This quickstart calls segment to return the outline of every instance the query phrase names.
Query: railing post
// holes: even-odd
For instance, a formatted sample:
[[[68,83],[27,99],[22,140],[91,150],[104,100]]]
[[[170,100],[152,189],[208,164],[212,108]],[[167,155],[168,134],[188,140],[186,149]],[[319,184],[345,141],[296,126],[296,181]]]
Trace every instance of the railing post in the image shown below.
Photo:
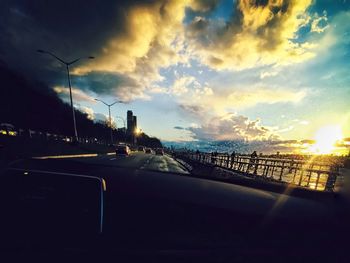
[[[293,182],[294,183],[295,183],[295,179],[297,171],[298,165],[298,163],[296,163],[296,167],[294,169]]]
[[[282,179],[284,168],[285,163],[286,162],[282,161],[282,165],[280,174],[279,179],[281,182],[282,180]]]
[[[309,166],[309,170],[308,177],[307,186],[308,188],[310,183],[313,167],[314,169],[314,164],[313,166],[312,162]]]
[[[248,164],[247,162],[247,167],[245,172],[248,173],[249,173],[251,163],[250,162],[250,158]]]
[[[320,172],[317,172],[316,184],[315,185],[315,190],[317,190],[318,185],[320,177]]]
[[[302,168],[300,176],[298,185],[301,186],[303,176],[304,172],[304,169]]]
[[[271,176],[270,176],[273,180],[274,178],[273,177],[276,163],[276,161],[273,161],[272,166]]]
[[[254,172],[253,171],[254,175],[257,175],[257,171],[259,164],[259,159],[257,158],[254,159],[255,163]]]
[[[330,168],[330,172],[329,172],[325,188],[326,192],[327,191],[333,192],[336,180],[339,172],[337,167],[333,165]]]

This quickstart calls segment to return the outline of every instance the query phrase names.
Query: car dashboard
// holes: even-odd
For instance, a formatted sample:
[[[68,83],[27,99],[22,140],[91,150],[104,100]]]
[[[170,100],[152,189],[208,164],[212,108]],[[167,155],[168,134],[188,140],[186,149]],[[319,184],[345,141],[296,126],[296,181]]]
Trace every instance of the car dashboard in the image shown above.
[[[1,201],[4,212],[1,217],[3,251],[21,251],[17,255],[24,251],[34,251],[49,256],[53,253],[90,257],[91,255],[120,257],[125,261],[149,260],[154,262],[178,259],[182,262],[195,259],[204,261],[218,254],[225,260],[257,259],[263,256],[274,259],[287,255],[294,257],[310,257],[315,253],[325,253],[325,256],[340,255],[346,251],[346,241],[349,235],[349,208],[346,200],[338,196],[330,196],[325,199],[297,197],[238,185],[195,178],[188,175],[147,170],[81,164],[77,162],[64,160],[22,160],[11,165],[1,172]]]

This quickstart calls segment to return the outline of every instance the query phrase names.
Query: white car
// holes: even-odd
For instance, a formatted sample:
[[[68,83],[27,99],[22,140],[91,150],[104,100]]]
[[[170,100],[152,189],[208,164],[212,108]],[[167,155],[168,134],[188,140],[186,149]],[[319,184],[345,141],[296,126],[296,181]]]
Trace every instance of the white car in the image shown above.
[[[116,148],[116,155],[129,155],[131,151],[130,150],[129,146],[125,145],[118,145]]]

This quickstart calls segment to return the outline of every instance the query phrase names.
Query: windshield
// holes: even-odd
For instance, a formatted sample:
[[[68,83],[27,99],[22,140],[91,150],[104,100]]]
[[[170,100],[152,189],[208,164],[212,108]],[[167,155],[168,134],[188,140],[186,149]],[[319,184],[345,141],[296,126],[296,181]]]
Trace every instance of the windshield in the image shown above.
[[[263,227],[275,216],[298,215],[301,222],[304,212],[314,215],[320,211],[319,206],[327,206],[325,217],[335,215],[343,218],[341,207],[349,202],[350,114],[350,0],[150,0],[62,1],[40,1],[4,0],[0,9],[0,174],[15,174],[12,169],[20,169],[20,175],[35,173],[61,176],[68,174],[100,178],[107,187],[107,195],[108,211],[118,204],[126,210],[125,215],[136,216],[128,208],[134,206],[141,210],[154,202],[153,212],[158,215],[164,209],[164,219],[177,218],[175,224],[185,225],[185,219],[172,216],[184,216],[188,213],[193,223],[203,214],[204,222],[209,223],[215,213],[226,219],[238,216]],[[117,217],[112,213],[106,220],[110,223]],[[132,225],[125,216],[125,230]],[[198,189],[198,196],[191,193],[190,188]],[[250,221],[252,214],[260,220]],[[167,180],[159,175],[176,178]],[[15,183],[27,185],[20,179]],[[342,201],[334,201],[338,195]]]
[[[165,147],[183,148],[210,152],[214,151],[263,154],[344,155],[349,154],[349,114],[347,102],[349,98],[348,61],[348,19],[349,3],[345,1],[326,2],[304,1],[300,3],[285,1],[192,1],[121,1],[109,2],[99,5],[100,12],[94,12],[96,3],[77,5],[66,10],[64,5],[57,0],[49,8],[38,2],[32,7],[20,1],[9,3],[2,10],[3,23],[2,36],[11,33],[11,37],[3,37],[1,49],[15,51],[0,53],[2,78],[11,92],[3,88],[0,121],[12,125],[28,134],[48,133],[55,137],[64,137],[68,141],[75,140],[105,144],[128,143],[154,148]],[[74,27],[69,26],[72,21],[60,22],[56,18],[63,10],[74,19]],[[22,41],[15,41],[18,35]]]

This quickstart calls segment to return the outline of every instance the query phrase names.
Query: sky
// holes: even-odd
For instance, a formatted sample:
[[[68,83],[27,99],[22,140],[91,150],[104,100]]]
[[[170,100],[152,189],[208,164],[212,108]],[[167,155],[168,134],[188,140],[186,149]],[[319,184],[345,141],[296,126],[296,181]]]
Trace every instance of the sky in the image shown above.
[[[95,59],[83,59],[71,66],[74,106],[87,114],[92,119],[104,119],[108,111],[107,107],[93,98],[97,98],[110,103],[120,99],[125,103],[113,105],[112,114],[119,127],[123,125],[119,116],[125,118],[127,110],[131,109],[138,118],[138,125],[143,131],[164,141],[179,142],[208,141],[241,141],[265,145],[278,145],[285,149],[302,148],[306,141],[330,135],[337,139],[350,137],[350,19],[350,0],[162,0],[86,1],[2,0],[0,4],[0,59],[13,68],[44,82],[66,102],[68,98],[67,80],[64,67],[50,56],[35,52],[38,48],[49,51],[68,61],[93,55]],[[348,148],[350,139],[346,139],[341,147]]]

